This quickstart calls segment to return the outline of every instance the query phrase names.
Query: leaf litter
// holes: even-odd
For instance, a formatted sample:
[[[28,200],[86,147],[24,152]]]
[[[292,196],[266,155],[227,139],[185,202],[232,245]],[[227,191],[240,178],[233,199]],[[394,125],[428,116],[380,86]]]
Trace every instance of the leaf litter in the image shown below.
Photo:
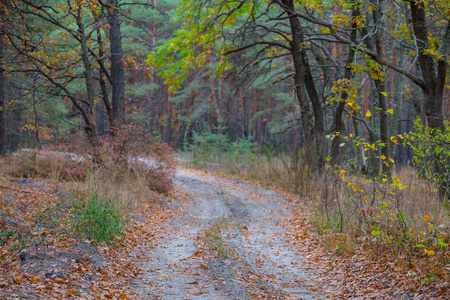
[[[326,250],[326,238],[309,230],[309,209],[299,204],[295,196],[273,187],[269,190],[257,184],[212,175],[204,171],[180,169],[176,178],[177,188],[167,196],[156,194],[150,196],[170,205],[158,205],[143,200],[139,214],[130,220],[130,226],[121,242],[112,246],[73,238],[67,232],[64,210],[54,210],[63,198],[61,192],[70,191],[59,183],[41,180],[22,180],[0,177],[0,242],[0,299],[55,299],[70,298],[93,299],[339,299],[449,299],[447,278],[432,284],[426,284],[415,275],[390,262],[388,257],[374,257],[362,247],[349,256],[337,256],[332,250]]]

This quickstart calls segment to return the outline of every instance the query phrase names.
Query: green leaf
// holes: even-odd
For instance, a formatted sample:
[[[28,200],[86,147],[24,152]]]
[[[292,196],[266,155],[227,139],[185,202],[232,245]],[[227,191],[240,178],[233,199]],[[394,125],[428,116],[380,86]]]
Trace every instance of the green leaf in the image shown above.
[[[385,92],[381,92],[379,93],[386,97],[387,95],[387,93]]]
[[[372,234],[374,236],[379,235],[383,233],[383,231],[378,230],[374,230],[371,232],[371,236]]]

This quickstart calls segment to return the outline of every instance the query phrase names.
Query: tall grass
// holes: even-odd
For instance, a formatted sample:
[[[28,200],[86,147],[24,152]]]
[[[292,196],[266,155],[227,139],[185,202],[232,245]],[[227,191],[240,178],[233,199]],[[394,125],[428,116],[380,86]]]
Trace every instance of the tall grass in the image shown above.
[[[251,141],[251,137],[231,142],[228,136],[218,133],[211,133],[211,130],[200,134],[194,133],[194,143],[185,146],[185,150],[181,154],[182,162],[188,165],[218,172],[238,176],[244,179],[260,181],[266,184],[277,185],[293,192],[306,196],[310,195],[315,188],[311,183],[317,175],[309,166],[309,162],[304,161],[304,151],[296,149],[289,152],[282,151],[268,144],[263,145],[259,145]]]
[[[156,192],[166,194],[172,189],[175,164],[171,149],[167,144],[158,142],[149,136],[148,132],[137,126],[130,124],[113,132],[114,134],[102,137],[97,148],[94,149],[78,135],[48,146],[43,150],[24,150],[13,154],[2,162],[5,167],[2,171],[9,175],[24,178],[42,178],[51,179],[59,185],[71,190],[78,196],[73,202],[70,209],[70,222],[72,230],[79,235],[102,242],[111,242],[121,235],[128,215],[139,213],[143,203]]]
[[[406,267],[422,266],[426,269],[437,268],[442,272],[446,264],[450,263],[450,230],[449,205],[439,197],[439,185],[418,177],[416,171],[410,168],[403,168],[401,172],[394,172],[392,178],[380,177],[369,179],[365,174],[329,166],[320,174],[310,168],[310,163],[305,159],[303,152],[295,150],[290,153],[284,153],[277,151],[268,145],[259,146],[248,140],[241,140],[231,143],[227,137],[208,132],[201,135],[195,135],[194,142],[183,155],[184,160],[191,165],[215,171],[228,173],[246,179],[252,179],[269,184],[276,184],[291,192],[299,194],[299,200],[311,207],[312,214],[310,220],[313,230],[326,237],[330,249],[341,255],[353,255],[358,245],[365,245],[376,257],[382,252]]]

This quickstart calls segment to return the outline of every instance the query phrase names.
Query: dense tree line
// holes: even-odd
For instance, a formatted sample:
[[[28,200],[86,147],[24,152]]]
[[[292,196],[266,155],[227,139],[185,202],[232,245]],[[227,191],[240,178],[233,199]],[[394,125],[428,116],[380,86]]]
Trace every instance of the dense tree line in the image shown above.
[[[357,168],[366,170],[371,174],[390,173],[388,157],[404,164],[410,157],[410,150],[393,142],[393,137],[413,130],[413,122],[418,117],[432,128],[443,128],[448,112],[448,73],[450,34],[450,7],[446,1],[389,1],[385,0],[311,1],[275,0],[271,1],[193,0],[172,1],[68,0],[36,1],[11,0],[2,2],[2,36],[0,54],[4,56],[0,98],[0,137],[3,151],[12,151],[31,142],[39,144],[54,137],[83,129],[92,143],[110,127],[131,120],[143,123],[154,135],[176,147],[192,142],[192,133],[204,131],[206,125],[213,132],[226,134],[233,140],[252,137],[257,143],[282,144],[285,149],[303,147],[309,163],[320,169],[328,156],[338,165],[355,158]],[[365,152],[364,142],[375,145],[374,151]]]
[[[168,17],[176,5],[170,1],[41,1],[10,0],[2,2],[2,43],[5,47],[6,54],[2,71],[4,75],[2,106],[2,147],[7,151],[13,151],[19,147],[40,145],[53,138],[83,129],[91,142],[95,144],[98,135],[105,134],[110,126],[130,119],[144,123],[156,135],[160,135],[162,140],[179,147],[192,136],[192,130],[202,131],[205,124],[209,126],[225,126],[233,138],[253,136],[260,142],[270,139],[275,143],[275,138],[269,131],[269,123],[276,118],[280,119],[285,113],[268,111],[278,102],[285,104],[287,97],[280,91],[278,96],[270,95],[269,108],[259,98],[268,96],[266,86],[249,89],[243,84],[246,80],[236,73],[233,78],[217,81],[213,74],[217,64],[216,57],[210,56],[211,66],[195,73],[184,84],[186,89],[175,95],[153,69],[145,62],[147,55],[172,36],[179,25]],[[292,111],[294,107],[286,107],[285,112]],[[224,89],[229,92],[225,100]],[[231,98],[239,99],[236,104]],[[252,119],[257,112],[261,115]],[[221,124],[228,113],[229,117]]]
[[[165,68],[161,75],[167,78],[166,82],[178,88],[186,73],[203,65],[212,44],[220,58],[226,61],[222,66],[231,63],[236,57],[245,58],[249,61],[239,72],[249,78],[272,73],[271,80],[292,80],[292,97],[296,98],[299,104],[300,134],[307,145],[312,145],[309,155],[316,167],[322,167],[324,156],[331,155],[336,162],[342,162],[345,157],[358,156],[358,168],[367,168],[372,175],[390,172],[390,165],[381,161],[397,156],[404,161],[404,149],[395,145],[393,136],[412,129],[411,122],[418,116],[431,127],[443,129],[448,97],[448,70],[450,37],[449,4],[444,1],[296,1],[289,0],[261,1],[206,1],[185,0],[179,5],[178,17],[187,19],[177,36],[149,58],[154,65]],[[357,138],[376,146],[365,156],[363,143],[356,142],[357,148],[350,149],[343,138],[353,140]],[[183,44],[187,38],[196,47],[196,51],[186,51]],[[173,56],[178,57],[177,70],[173,68],[171,61]],[[173,44],[182,45],[174,49]],[[327,143],[327,136],[333,140]]]

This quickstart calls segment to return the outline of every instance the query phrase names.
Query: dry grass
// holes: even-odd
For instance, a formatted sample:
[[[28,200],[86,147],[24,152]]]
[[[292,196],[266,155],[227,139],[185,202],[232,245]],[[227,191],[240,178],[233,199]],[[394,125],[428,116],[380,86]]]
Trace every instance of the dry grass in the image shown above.
[[[331,170],[325,173],[317,183],[316,199],[309,201],[314,213],[309,221],[315,231],[321,235],[325,236],[327,249],[331,250],[340,255],[353,255],[355,249],[362,245],[371,253],[374,259],[388,256],[391,261],[408,269],[420,270],[422,274],[441,274],[448,273],[447,266],[450,261],[450,212],[439,198],[437,186],[426,180],[418,179],[412,169],[405,168],[400,172],[395,172],[393,181],[384,181],[379,179],[375,182],[368,180],[359,174],[348,175],[341,171],[335,172]]]
[[[297,154],[272,157],[255,154],[245,157],[234,157],[226,154],[216,157],[213,163],[204,160],[201,164],[193,164],[220,174],[232,175],[249,180],[254,180],[267,185],[277,185],[288,191],[299,194],[301,201],[309,206],[312,212],[309,222],[312,230],[324,236],[326,248],[339,255],[350,256],[363,246],[376,259],[388,256],[392,260],[408,269],[417,268],[421,269],[423,274],[441,274],[449,271],[445,268],[450,261],[449,245],[450,241],[450,211],[439,198],[437,186],[429,181],[417,178],[415,171],[408,167],[399,172],[394,172],[392,181],[382,179],[368,180],[364,174],[356,173],[350,174],[340,168],[337,172],[329,166],[321,175],[312,171],[304,161]]]
[[[234,176],[247,180],[256,181],[269,186],[277,186],[306,198],[310,196],[316,189],[313,183],[316,181],[318,175],[302,159],[298,153],[295,152],[291,154],[282,154],[270,157],[260,154],[237,155],[228,153],[223,153],[214,157],[212,161],[206,159],[189,157],[189,154],[182,157],[182,163],[191,167],[195,167],[212,171],[216,173]]]
[[[365,216],[371,216],[370,210],[378,210],[383,203],[390,202],[394,205],[391,209],[401,210],[410,221],[416,224],[417,229],[422,230],[428,228],[427,224],[423,220],[426,215],[433,217],[446,227],[450,226],[449,212],[445,207],[439,198],[437,186],[427,180],[419,179],[411,168],[405,168],[400,172],[394,172],[393,177],[399,180],[403,187],[396,189],[397,184],[387,181],[383,182],[379,180],[374,183],[360,174],[345,175],[343,176],[330,170],[315,180],[315,192],[310,195],[312,200],[311,204],[316,212],[325,220],[331,221],[334,215],[342,215],[344,224],[342,224],[343,230],[347,227],[354,230],[361,226],[360,213],[365,212]]]
[[[7,157],[5,164],[5,173],[17,178],[47,178],[56,181],[81,181],[87,178],[87,168],[91,166],[91,162],[73,154],[66,154],[59,152],[54,152],[25,149],[27,150],[21,150]]]
[[[110,200],[125,213],[133,213],[139,210],[142,199],[147,200],[154,195],[155,191],[166,193],[172,186],[172,174],[163,174],[164,168],[148,168],[144,165],[131,163],[125,164],[117,162],[111,159],[105,159],[101,167],[94,167],[92,161],[73,154],[65,154],[60,152],[31,150],[29,151],[20,151],[2,160],[2,171],[7,175],[20,178],[44,178],[67,187],[78,195],[91,191],[97,192]]]

